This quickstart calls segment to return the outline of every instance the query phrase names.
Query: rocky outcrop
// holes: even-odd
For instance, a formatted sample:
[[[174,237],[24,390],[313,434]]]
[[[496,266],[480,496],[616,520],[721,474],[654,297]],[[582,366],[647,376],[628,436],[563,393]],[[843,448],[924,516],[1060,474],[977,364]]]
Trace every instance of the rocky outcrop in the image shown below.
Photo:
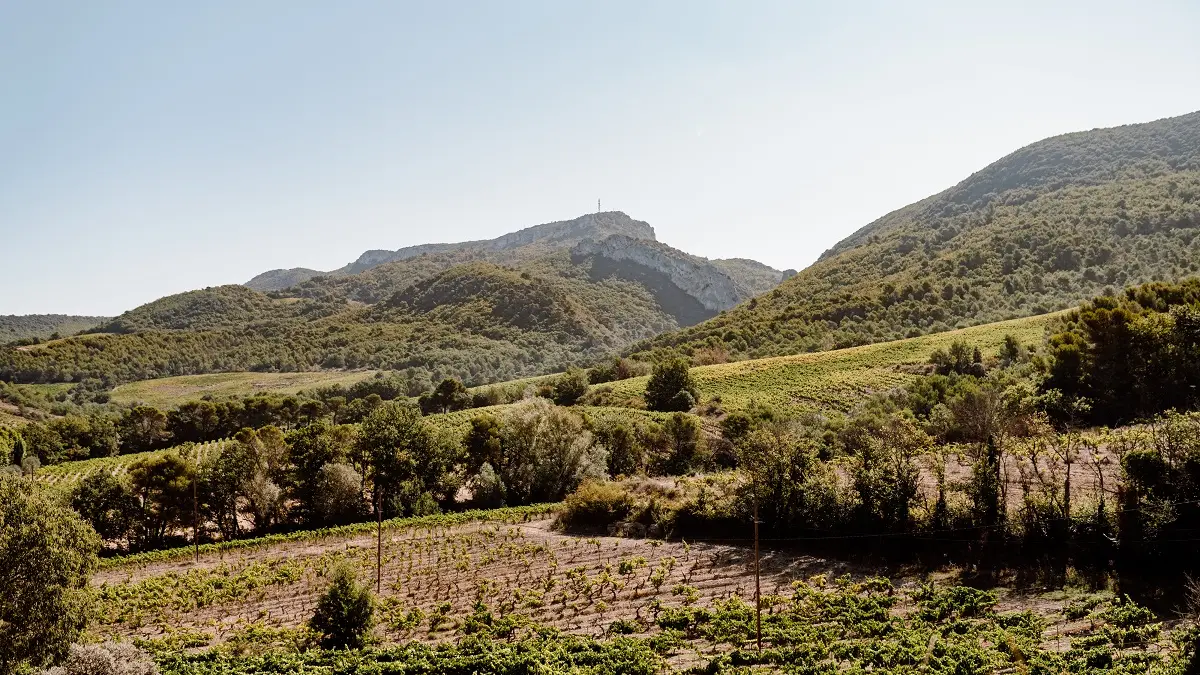
[[[372,250],[364,252],[357,260],[339,269],[326,273],[300,268],[288,270],[272,270],[257,276],[245,285],[256,290],[265,291],[281,290],[300,283],[319,275],[338,276],[360,273],[381,265],[427,254],[450,252],[471,252],[483,254],[510,251],[527,247],[540,249],[551,248],[568,248],[586,239],[600,240],[611,235],[621,235],[637,239],[655,240],[655,230],[647,223],[633,219],[623,212],[614,211],[589,214],[570,220],[541,224],[504,235],[495,239],[450,243],[423,244],[394,250]]]
[[[523,229],[484,243],[486,250],[506,250],[536,244],[542,244],[556,246],[569,246],[588,239],[600,240],[612,235],[620,235],[636,239],[655,241],[655,231],[648,223],[630,218],[627,214],[618,211],[588,214],[572,220],[548,223]]]
[[[587,240],[574,247],[571,252],[573,259],[577,261],[590,257],[598,257],[612,261],[630,263],[642,266],[666,277],[679,289],[696,300],[706,309],[712,312],[728,309],[753,296],[753,291],[736,282],[731,276],[709,260],[687,254],[655,241],[618,234],[599,240]]]
[[[244,284],[248,288],[262,292],[282,290],[304,282],[323,273],[316,270],[304,268],[270,270],[258,275]]]

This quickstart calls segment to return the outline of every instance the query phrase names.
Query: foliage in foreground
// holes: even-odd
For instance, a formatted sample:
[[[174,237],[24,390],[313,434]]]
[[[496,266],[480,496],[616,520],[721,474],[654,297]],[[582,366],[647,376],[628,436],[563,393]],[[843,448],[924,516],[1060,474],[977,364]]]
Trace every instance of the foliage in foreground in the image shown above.
[[[94,532],[71,510],[57,504],[30,482],[0,473],[0,675],[7,675],[26,665],[37,666],[62,655],[84,626],[88,617],[89,594],[86,581],[96,565],[100,541]]]

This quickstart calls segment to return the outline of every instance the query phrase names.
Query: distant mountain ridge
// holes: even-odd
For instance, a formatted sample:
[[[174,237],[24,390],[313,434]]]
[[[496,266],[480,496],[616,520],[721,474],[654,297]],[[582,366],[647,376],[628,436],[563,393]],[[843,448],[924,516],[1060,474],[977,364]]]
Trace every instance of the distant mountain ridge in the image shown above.
[[[62,315],[58,314],[39,314],[35,315],[0,315],[0,344],[33,339],[43,340],[55,335],[66,336],[90,329],[111,320],[107,317]]]
[[[24,350],[0,350],[0,378],[30,383],[95,378],[114,383],[165,376],[241,370],[286,371],[367,367],[408,371],[416,382],[433,383],[449,375],[474,384],[552,372],[605,357],[637,341],[707,319],[777,285],[785,273],[748,260],[707,260],[657,242],[653,228],[620,212],[603,212],[527,228],[489,240],[412,246],[392,251],[369,251],[342,268],[324,274],[301,268],[267,271],[246,285],[209,288],[165,297],[129,311],[99,326],[93,334]]]
[[[1007,155],[942,192],[882,216],[834,245],[813,264],[771,291],[710,320],[650,339],[630,349],[635,354],[717,348],[736,358],[753,358],[858,345],[1054,311],[1116,288],[1158,280],[1174,280],[1200,271],[1200,116],[1199,112],[1152,122],[1066,134],[1039,141]]]
[[[282,290],[317,276],[341,276],[360,273],[387,263],[400,261],[428,254],[467,252],[480,254],[507,251],[536,244],[547,246],[564,245],[568,246],[588,238],[602,238],[616,233],[638,239],[655,240],[655,231],[648,223],[631,219],[622,212],[601,212],[566,221],[559,221],[533,226],[492,239],[452,243],[436,243],[415,245],[394,250],[372,250],[364,252],[359,258],[343,267],[326,273],[300,268],[264,272],[247,282],[246,286],[263,292]]]

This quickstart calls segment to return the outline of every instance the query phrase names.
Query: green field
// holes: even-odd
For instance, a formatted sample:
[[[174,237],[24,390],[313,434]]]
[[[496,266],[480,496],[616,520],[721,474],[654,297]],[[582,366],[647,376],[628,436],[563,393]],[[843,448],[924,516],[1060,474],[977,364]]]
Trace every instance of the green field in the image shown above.
[[[944,349],[957,339],[980,348],[986,358],[998,354],[1005,335],[1011,334],[1025,345],[1042,343],[1048,326],[1061,315],[1057,313],[995,323],[908,339],[824,352],[809,353],[697,367],[691,371],[703,399],[719,397],[726,409],[741,409],[753,401],[784,407],[790,406],[817,411],[848,411],[870,394],[902,386],[916,377],[915,367],[926,363],[936,349]],[[639,377],[599,386],[612,386],[615,399],[639,398],[645,389],[648,377]]]
[[[302,390],[337,384],[349,386],[360,381],[372,378],[378,371],[366,370],[362,371],[328,371],[281,373],[236,372],[174,377],[135,382],[119,386],[112,391],[112,401],[118,403],[132,403],[139,402],[162,408],[167,408],[204,397],[223,398],[241,397],[264,393],[293,394]]]

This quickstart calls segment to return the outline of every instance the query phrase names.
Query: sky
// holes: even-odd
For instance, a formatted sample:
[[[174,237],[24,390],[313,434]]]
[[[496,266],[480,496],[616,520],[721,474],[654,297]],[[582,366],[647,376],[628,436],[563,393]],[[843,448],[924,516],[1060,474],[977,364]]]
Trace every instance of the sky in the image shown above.
[[[598,202],[655,226],[660,242],[706,257],[748,257],[781,268],[803,268],[840,239],[881,215],[944,189],[1023,145],[1060,133],[1146,121],[1200,110],[1200,3],[1191,0],[833,1],[655,0],[455,2],[211,0],[204,2],[0,1],[0,314],[61,313],[111,316],[170,293],[247,280],[265,270],[284,267],[336,269],[370,249],[485,238],[594,211]]]

